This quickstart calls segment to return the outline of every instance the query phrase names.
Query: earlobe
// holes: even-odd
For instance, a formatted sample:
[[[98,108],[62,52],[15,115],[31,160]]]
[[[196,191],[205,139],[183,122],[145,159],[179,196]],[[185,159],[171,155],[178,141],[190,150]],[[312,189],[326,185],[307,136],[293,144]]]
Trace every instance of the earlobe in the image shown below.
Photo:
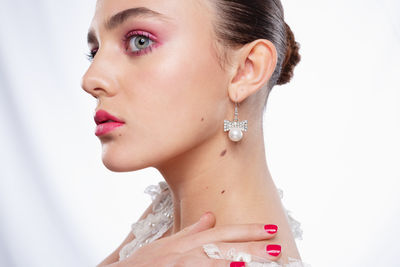
[[[241,102],[249,96],[255,93],[267,83],[272,75],[275,69],[277,61],[277,52],[275,46],[269,41],[265,39],[259,39],[247,44],[240,49],[237,59],[237,65],[236,72],[229,86],[229,96],[233,102]]]

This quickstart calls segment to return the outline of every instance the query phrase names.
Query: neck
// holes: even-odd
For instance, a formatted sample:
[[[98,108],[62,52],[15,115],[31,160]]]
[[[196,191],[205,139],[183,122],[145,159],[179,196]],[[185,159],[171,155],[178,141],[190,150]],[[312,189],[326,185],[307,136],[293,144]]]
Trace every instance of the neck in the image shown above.
[[[174,223],[171,234],[175,233],[197,221],[203,213],[209,211],[213,212],[216,218],[216,225],[239,224],[257,223],[278,225],[279,233],[272,241],[282,245],[282,260],[287,263],[288,256],[300,259],[287,217],[276,188],[273,182],[267,166],[262,128],[262,123],[245,132],[243,138],[240,142],[236,143],[228,139],[226,132],[220,131],[212,138],[208,138],[205,142],[157,167],[172,190],[174,205]]]
[[[280,200],[268,169],[265,154],[262,129],[260,124],[257,131],[246,131],[240,143],[232,142],[223,131],[184,154],[178,156],[157,168],[161,173],[173,192],[174,204],[174,220],[173,233],[179,232],[183,228],[196,222],[204,212],[211,211],[215,214],[218,225],[237,223],[272,223],[277,218],[276,214],[283,214]]]

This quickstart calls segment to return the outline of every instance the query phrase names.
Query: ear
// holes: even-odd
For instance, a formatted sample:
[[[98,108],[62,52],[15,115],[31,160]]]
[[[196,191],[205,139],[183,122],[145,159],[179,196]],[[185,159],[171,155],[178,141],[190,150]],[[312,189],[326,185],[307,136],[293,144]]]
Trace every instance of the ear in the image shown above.
[[[230,99],[239,103],[259,90],[271,77],[275,69],[277,61],[277,52],[275,46],[269,40],[263,39],[258,39],[245,45],[238,50],[234,74],[228,89]]]

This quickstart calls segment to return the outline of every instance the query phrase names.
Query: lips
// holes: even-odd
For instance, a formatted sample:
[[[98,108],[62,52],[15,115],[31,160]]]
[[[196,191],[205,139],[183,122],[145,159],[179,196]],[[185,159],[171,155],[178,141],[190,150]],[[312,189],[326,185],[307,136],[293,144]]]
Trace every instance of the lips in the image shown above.
[[[96,125],[103,124],[101,123],[114,122],[123,123],[125,122],[121,120],[105,111],[106,110],[98,110],[95,115],[94,118]]]
[[[116,128],[124,125],[124,121],[121,120],[105,111],[106,110],[98,110],[95,115],[94,118],[96,125],[97,125],[95,133],[97,137],[98,136],[103,135],[115,129]]]

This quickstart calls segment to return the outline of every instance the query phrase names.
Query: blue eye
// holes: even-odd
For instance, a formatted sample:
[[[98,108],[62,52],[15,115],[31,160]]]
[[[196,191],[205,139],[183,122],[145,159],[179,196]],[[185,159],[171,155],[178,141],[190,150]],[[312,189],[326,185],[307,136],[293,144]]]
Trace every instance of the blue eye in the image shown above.
[[[153,48],[159,46],[159,43],[156,41],[154,41],[158,39],[156,37],[146,32],[142,31],[131,31],[125,36],[124,36],[123,40],[125,48],[128,53],[132,53],[136,55],[143,55],[147,53],[152,51]],[[99,48],[96,48],[92,50],[87,54],[87,57],[89,61],[93,61],[94,58]]]
[[[129,46],[132,52],[136,52],[144,49],[151,45],[153,42],[150,38],[143,35],[137,35],[132,38],[130,38],[129,42]]]
[[[159,44],[153,39],[157,39],[154,36],[144,31],[130,31],[124,38],[125,45],[127,53],[128,52],[133,53],[137,55],[143,55],[153,50],[151,49]]]

